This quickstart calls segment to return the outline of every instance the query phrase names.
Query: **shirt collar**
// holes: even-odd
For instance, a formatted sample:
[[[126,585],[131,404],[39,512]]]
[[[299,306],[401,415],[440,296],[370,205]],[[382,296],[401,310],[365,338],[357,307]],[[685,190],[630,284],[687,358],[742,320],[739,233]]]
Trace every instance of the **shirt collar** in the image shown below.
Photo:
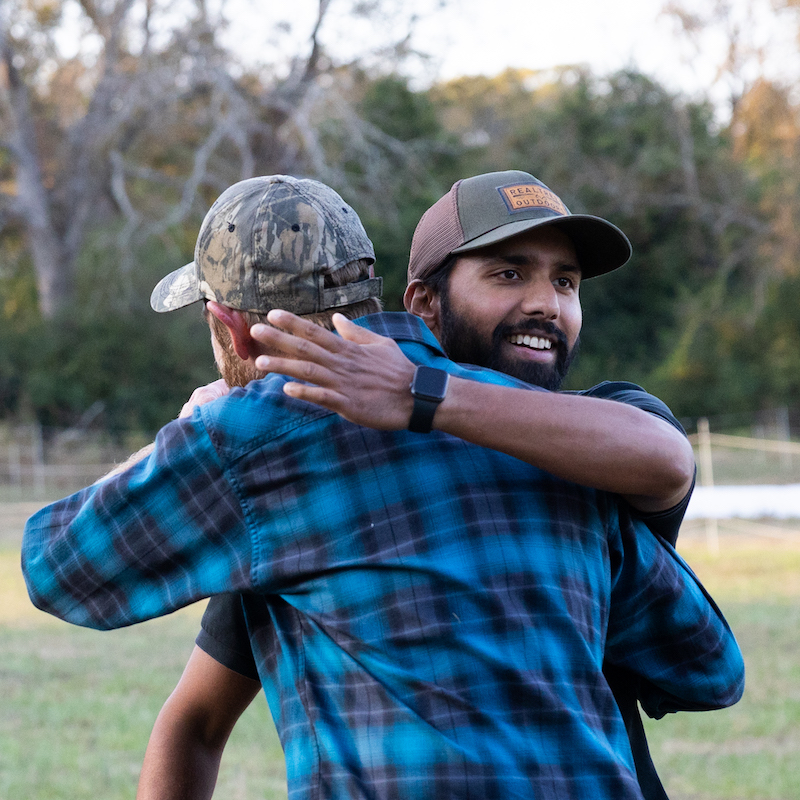
[[[439,356],[446,357],[438,341],[421,318],[415,316],[405,312],[383,312],[356,318],[353,322],[378,334],[389,337],[397,341],[408,341],[423,344],[431,349]]]
[[[527,384],[515,378],[493,370],[469,364],[457,364],[449,360],[438,341],[425,324],[422,319],[404,312],[384,312],[354,319],[353,322],[378,334],[390,337],[397,342],[423,346],[428,352],[424,355],[410,347],[403,348],[405,353],[414,363],[422,363],[445,370],[452,375],[482,382],[517,387],[537,391],[547,391],[540,387]]]

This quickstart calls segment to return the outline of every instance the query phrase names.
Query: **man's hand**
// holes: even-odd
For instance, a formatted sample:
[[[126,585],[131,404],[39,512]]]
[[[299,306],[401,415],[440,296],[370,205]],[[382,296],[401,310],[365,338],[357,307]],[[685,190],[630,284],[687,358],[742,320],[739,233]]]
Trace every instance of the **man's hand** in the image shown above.
[[[333,315],[333,324],[339,336],[285,311],[272,310],[267,319],[274,327],[258,324],[251,327],[251,336],[273,352],[280,352],[286,357],[260,356],[255,361],[257,369],[282,374],[307,383],[287,383],[283,389],[287,395],[314,403],[337,413],[353,423],[384,430],[406,429],[414,404],[409,388],[416,368],[393,340],[374,333],[354,324],[341,314]]]
[[[219,379],[213,382],[195,389],[187,402],[183,406],[178,418],[186,418],[190,417],[195,407],[205,404],[228,394],[230,389],[223,379]]]

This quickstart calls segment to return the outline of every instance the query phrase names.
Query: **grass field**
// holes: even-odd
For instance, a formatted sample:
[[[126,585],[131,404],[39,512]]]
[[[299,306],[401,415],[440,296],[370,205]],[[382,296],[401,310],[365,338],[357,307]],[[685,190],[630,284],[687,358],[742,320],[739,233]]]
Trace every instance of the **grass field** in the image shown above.
[[[18,552],[0,550],[0,797],[4,800],[118,800],[133,798],[149,733],[159,709],[180,676],[199,627],[200,605],[161,619],[120,631],[100,632],[76,628],[48,617],[29,605],[18,566]],[[259,696],[243,716],[227,746],[216,797],[238,800],[286,798],[283,756],[264,698]]]
[[[30,606],[19,573],[17,544],[10,528],[0,530],[0,798],[11,800],[118,800],[134,797],[138,773],[153,720],[179,676],[198,628],[201,608],[195,607],[127,630],[103,633],[74,628],[45,616]],[[723,608],[745,653],[749,681],[743,701],[732,709],[710,713],[674,715],[647,725],[654,758],[672,800],[798,800],[800,789],[800,641],[800,541],[773,542],[722,536],[720,557],[710,556],[702,538],[684,536],[680,548]],[[231,800],[263,800],[286,797],[281,752],[264,699],[260,696],[243,717],[227,748],[215,797]]]
[[[800,797],[800,771],[796,765],[800,751],[800,568],[800,540],[782,543],[722,536],[720,556],[710,555],[702,539],[681,541],[679,548],[723,609],[744,653],[748,680],[744,697],[734,708],[713,712],[674,715],[646,725],[654,759],[672,800],[795,800]]]

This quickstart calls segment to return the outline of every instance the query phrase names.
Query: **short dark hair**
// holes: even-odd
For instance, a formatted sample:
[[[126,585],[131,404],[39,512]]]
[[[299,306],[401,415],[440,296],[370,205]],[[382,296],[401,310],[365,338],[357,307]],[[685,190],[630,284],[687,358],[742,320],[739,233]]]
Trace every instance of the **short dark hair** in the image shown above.
[[[460,255],[455,253],[450,253],[432,273],[422,280],[423,284],[433,289],[436,293],[440,295],[444,292],[446,292],[450,274]]]

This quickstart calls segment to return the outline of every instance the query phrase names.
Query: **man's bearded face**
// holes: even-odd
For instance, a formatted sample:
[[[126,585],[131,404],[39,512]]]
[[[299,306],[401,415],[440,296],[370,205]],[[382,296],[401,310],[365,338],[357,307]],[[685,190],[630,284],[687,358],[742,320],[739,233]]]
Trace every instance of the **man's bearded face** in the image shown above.
[[[490,368],[550,390],[559,389],[576,352],[582,319],[579,291],[581,271],[572,242],[562,231],[552,226],[541,226],[489,246],[459,255],[439,289],[438,337],[448,357],[455,361]]]
[[[553,391],[559,390],[572,362],[578,351],[579,339],[570,350],[565,334],[551,322],[527,319],[514,324],[501,323],[495,327],[490,339],[480,333],[479,329],[467,315],[455,313],[452,309],[446,282],[441,293],[441,344],[448,357],[455,362],[475,365],[492,369],[531,384]],[[506,343],[512,335],[528,335],[546,337],[551,341],[551,349],[555,350],[556,356],[554,363],[544,364],[513,359],[504,352]]]

